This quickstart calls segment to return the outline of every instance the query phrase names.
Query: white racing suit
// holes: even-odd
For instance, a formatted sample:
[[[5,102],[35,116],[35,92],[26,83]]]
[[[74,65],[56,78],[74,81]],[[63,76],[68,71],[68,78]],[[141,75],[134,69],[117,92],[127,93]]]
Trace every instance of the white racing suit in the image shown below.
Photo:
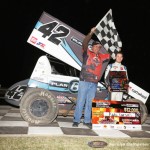
[[[126,73],[127,78],[128,80],[128,76],[126,67],[120,63],[114,62],[116,63],[109,64],[106,69],[104,76],[105,83],[108,88],[110,86],[109,73],[111,71],[125,71]],[[123,92],[111,92],[110,95],[110,99],[116,101],[122,101]]]

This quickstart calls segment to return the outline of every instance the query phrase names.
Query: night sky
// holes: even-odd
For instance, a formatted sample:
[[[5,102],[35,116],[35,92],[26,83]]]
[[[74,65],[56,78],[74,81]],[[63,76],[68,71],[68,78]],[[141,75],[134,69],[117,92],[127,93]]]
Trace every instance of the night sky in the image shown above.
[[[149,64],[150,58],[150,50],[149,46],[150,42],[150,6],[146,0],[80,0],[36,0],[38,1],[30,0],[21,0],[16,2],[9,0],[10,1],[5,0],[2,5],[1,3],[0,10],[1,27],[0,36],[1,34],[0,59],[1,68],[0,73],[0,83],[2,87],[8,87],[17,82],[25,79],[29,78],[33,70],[37,60],[41,55],[45,55],[46,53],[35,47],[26,42],[43,11],[48,13],[58,19],[85,35],[89,32],[91,28],[97,25],[97,24],[107,12],[111,7],[113,15],[114,22],[123,44],[122,50],[124,54],[123,64],[127,66],[128,74],[130,81],[142,88],[148,92],[150,92],[150,73],[148,73],[150,70]]]

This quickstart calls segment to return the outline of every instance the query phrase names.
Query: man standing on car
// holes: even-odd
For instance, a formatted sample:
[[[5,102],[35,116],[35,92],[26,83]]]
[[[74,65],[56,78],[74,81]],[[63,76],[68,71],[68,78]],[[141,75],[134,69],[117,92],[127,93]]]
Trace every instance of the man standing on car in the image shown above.
[[[105,83],[107,87],[109,92],[110,92],[110,100],[117,101],[122,101],[123,92],[119,91],[117,92],[113,92],[110,85],[111,85],[110,82],[110,71],[113,71],[111,72],[115,71],[119,72],[124,71],[125,73],[125,75],[127,79],[126,83],[127,81],[128,83],[128,77],[127,70],[126,66],[122,65],[121,63],[123,59],[123,54],[120,50],[120,52],[116,53],[115,58],[116,56],[115,61],[115,62],[111,64],[108,65],[105,71],[105,73],[104,77]]]
[[[104,54],[100,53],[102,46],[99,41],[94,41],[92,44],[92,46],[91,51],[88,47],[88,44],[91,39],[92,36],[96,30],[96,27],[93,27],[90,32],[85,37],[82,44],[83,56],[83,61],[82,68],[80,73],[80,77],[78,93],[76,105],[74,114],[73,125],[71,126],[76,127],[80,124],[80,120],[82,116],[83,110],[84,107],[84,119],[83,124],[89,127],[90,128],[92,128],[91,117],[92,104],[92,100],[94,99],[97,89],[97,85],[99,80],[100,80],[101,75],[102,65],[104,61],[110,58],[110,54]]]

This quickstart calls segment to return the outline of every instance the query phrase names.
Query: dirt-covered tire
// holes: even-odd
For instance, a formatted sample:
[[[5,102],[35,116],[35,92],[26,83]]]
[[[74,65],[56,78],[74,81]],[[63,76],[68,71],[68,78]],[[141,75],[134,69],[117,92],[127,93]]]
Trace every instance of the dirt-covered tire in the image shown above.
[[[138,102],[140,104],[140,108],[141,120],[141,124],[143,124],[146,120],[148,115],[148,111],[146,105],[141,101],[137,99],[127,99],[126,102]]]
[[[29,88],[26,92],[24,96],[22,98],[20,104],[20,111],[21,115],[25,121],[26,121],[30,124],[39,125],[45,125],[51,123],[56,117],[58,113],[58,101],[54,95],[49,91],[43,89],[35,88]]]

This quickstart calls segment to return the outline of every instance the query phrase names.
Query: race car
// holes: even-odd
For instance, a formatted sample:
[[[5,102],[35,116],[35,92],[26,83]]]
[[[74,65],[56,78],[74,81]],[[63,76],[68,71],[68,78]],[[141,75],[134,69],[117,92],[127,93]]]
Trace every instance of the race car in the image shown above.
[[[76,101],[78,89],[79,79],[77,70],[74,70],[65,64],[59,64],[59,69],[64,71],[60,74],[54,67],[58,61],[54,61],[50,62],[48,55],[44,55],[39,58],[37,62],[30,78],[16,83],[9,88],[5,94],[5,99],[8,103],[19,107],[21,115],[25,121],[31,124],[42,125],[51,123],[59,115],[66,116],[73,115],[74,110],[76,105]],[[147,118],[148,113],[146,105],[140,100],[142,96],[139,100],[128,94],[134,92],[135,96],[139,98],[139,94],[141,90],[137,91],[137,87],[131,82],[130,90],[133,90],[128,93],[124,93],[123,97],[123,101],[132,102],[137,102],[140,104],[141,116],[141,123],[144,123]],[[94,100],[104,100],[109,101],[108,95],[109,93],[106,87],[104,82],[98,82],[97,92]],[[67,75],[63,75],[65,69]],[[76,74],[78,76],[72,76]],[[53,63],[55,65],[50,65]],[[139,90],[139,86],[138,89]]]

